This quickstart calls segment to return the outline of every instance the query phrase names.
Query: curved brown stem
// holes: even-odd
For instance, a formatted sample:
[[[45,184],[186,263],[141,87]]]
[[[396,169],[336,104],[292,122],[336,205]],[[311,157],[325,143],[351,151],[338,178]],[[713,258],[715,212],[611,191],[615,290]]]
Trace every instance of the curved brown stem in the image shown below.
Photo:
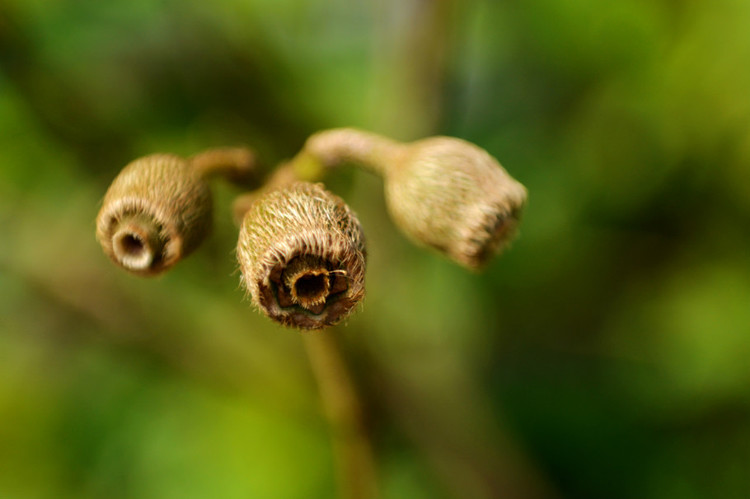
[[[321,131],[308,138],[302,150],[290,162],[297,175],[305,178],[311,176],[323,176],[325,172],[347,164],[352,164],[384,177],[389,165],[396,162],[398,157],[404,150],[405,144],[377,134],[354,128],[338,128]]]
[[[190,158],[191,166],[204,178],[222,177],[236,185],[251,188],[257,188],[262,178],[255,153],[250,149],[242,147],[230,147],[226,148],[212,148],[197,154]]]
[[[304,344],[319,387],[323,407],[331,428],[336,463],[339,474],[338,480],[342,498],[351,499],[375,499],[378,495],[378,491],[373,447],[363,421],[362,405],[343,357],[335,333],[335,328],[322,331],[303,334]]]

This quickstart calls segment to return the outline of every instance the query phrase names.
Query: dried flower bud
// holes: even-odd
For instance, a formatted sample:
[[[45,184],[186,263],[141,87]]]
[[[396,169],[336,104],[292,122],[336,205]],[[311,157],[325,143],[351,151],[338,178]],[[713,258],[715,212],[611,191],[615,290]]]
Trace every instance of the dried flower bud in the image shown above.
[[[242,223],[237,250],[244,285],[261,311],[283,325],[305,329],[317,329],[332,325],[349,315],[364,294],[365,250],[361,227],[355,215],[341,199],[325,190],[320,184],[297,182],[261,195],[251,206]]]
[[[526,200],[526,189],[509,175],[492,156],[478,146],[457,138],[434,137],[415,142],[402,149],[396,160],[388,164],[385,170],[386,198],[390,213],[401,229],[416,241],[436,248],[458,263],[472,270],[479,270],[515,235],[520,216]]]
[[[212,202],[210,190],[201,173],[186,160],[173,155],[157,154],[138,159],[127,165],[115,179],[106,194],[97,219],[97,237],[105,253],[116,263],[128,271],[144,276],[155,275],[168,269],[197,247],[208,233],[211,224]]]
[[[457,138],[445,137],[433,137],[411,143],[400,143],[378,135],[350,128],[323,131],[310,137],[303,151],[295,160],[298,170],[309,171],[334,168],[346,163],[352,163],[375,172],[384,178],[388,208],[394,220],[401,230],[417,242],[436,248],[458,263],[472,270],[479,270],[514,236],[526,199],[526,189],[510,176],[492,156],[478,146]]]

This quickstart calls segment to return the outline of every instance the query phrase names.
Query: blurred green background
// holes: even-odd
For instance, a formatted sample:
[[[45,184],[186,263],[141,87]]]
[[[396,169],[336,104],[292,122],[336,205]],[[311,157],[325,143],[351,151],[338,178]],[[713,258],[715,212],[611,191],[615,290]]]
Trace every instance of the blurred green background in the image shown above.
[[[750,3],[746,0],[515,0],[499,1],[191,0],[2,0],[0,7],[0,499],[92,498],[123,499],[331,498],[337,491],[328,430],[298,332],[280,329],[254,311],[240,289],[233,253],[237,232],[231,221],[232,187],[216,184],[216,226],[209,242],[165,277],[143,281],[112,266],[95,243],[93,222],[108,184],[130,159],[157,151],[189,155],[211,146],[249,144],[271,165],[294,154],[309,134],[328,127],[357,126],[408,141],[437,133],[465,138],[487,149],[529,189],[530,199],[518,241],[482,275],[473,275],[404,239],[387,219],[380,180],[364,173],[343,172],[328,183],[360,214],[369,243],[368,294],[361,311],[340,331],[367,405],[385,498],[750,498]]]

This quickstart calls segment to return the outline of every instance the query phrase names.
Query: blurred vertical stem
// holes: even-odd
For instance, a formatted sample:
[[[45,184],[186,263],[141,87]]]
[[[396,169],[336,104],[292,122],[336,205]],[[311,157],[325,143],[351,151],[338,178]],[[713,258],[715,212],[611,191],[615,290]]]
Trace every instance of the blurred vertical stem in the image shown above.
[[[373,110],[377,129],[388,130],[391,136],[404,138],[434,135],[441,127],[444,118],[445,90],[451,66],[451,51],[455,44],[457,17],[461,15],[463,5],[455,0],[409,0],[399,3],[375,3],[375,16],[381,20],[377,48],[376,71],[378,75],[378,106]],[[383,102],[391,103],[384,106]]]
[[[306,350],[319,387],[323,407],[331,428],[336,464],[339,475],[339,486],[344,499],[373,499],[378,496],[376,472],[372,445],[364,425],[362,405],[349,370],[343,357],[336,336],[336,328],[323,331],[304,333],[303,337]]]

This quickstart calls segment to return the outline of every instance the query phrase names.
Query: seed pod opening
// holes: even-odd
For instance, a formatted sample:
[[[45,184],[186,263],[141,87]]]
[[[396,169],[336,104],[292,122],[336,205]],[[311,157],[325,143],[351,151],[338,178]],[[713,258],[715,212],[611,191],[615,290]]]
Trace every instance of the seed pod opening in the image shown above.
[[[327,191],[319,184],[299,182],[261,195],[251,206],[242,223],[237,250],[244,286],[249,292],[255,305],[266,315],[286,326],[304,329],[317,329],[333,325],[348,316],[364,296],[365,252],[364,238],[359,221],[343,200]]]
[[[415,142],[402,149],[394,160],[383,166],[387,205],[394,221],[409,237],[419,243],[434,247],[458,263],[472,270],[479,270],[514,237],[526,199],[526,189],[509,175],[491,155],[475,145],[460,139],[447,137],[434,137]]]
[[[164,154],[158,154],[137,159],[125,167],[112,183],[104,198],[103,205],[97,217],[97,238],[106,254],[121,267],[135,274],[146,276],[156,275],[168,269],[196,248],[210,231],[212,212],[212,198],[208,186],[199,173],[186,161],[176,156]]]

